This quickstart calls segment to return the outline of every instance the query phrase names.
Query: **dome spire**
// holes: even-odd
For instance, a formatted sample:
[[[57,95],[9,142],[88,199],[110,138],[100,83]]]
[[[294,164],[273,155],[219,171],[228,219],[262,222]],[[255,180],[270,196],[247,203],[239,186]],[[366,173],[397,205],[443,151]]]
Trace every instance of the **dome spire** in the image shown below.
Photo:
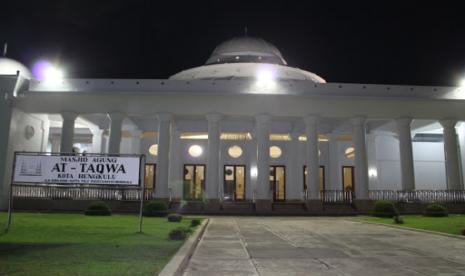
[[[7,53],[7,50],[8,46],[7,42],[4,43],[3,52],[3,57],[6,57]]]
[[[244,36],[247,37],[248,35],[248,28],[249,27],[245,26],[244,31]]]

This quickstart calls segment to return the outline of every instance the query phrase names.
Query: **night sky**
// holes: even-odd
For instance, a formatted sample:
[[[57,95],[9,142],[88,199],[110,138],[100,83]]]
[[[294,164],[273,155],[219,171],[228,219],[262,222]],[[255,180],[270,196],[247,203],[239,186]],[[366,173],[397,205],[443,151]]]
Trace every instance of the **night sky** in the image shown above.
[[[290,65],[316,73],[330,82],[430,85],[456,85],[465,74],[465,10],[459,6],[460,1],[435,1],[432,5],[424,1],[368,1],[364,2],[350,1],[218,1],[169,1],[115,0],[73,1],[2,1],[0,8],[0,43],[8,42],[8,57],[19,60],[30,67],[36,59],[44,58],[59,62],[66,69],[68,78],[165,78],[184,69],[202,65],[216,46],[224,40],[244,34],[244,26],[248,27],[248,35],[260,37],[276,45]]]

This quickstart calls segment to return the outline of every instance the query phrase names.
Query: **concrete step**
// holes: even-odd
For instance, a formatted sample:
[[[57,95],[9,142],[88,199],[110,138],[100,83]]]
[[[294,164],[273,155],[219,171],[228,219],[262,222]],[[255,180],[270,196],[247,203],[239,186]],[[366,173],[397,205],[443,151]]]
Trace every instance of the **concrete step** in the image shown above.
[[[347,204],[324,204],[323,207],[323,214],[328,215],[357,215],[358,213],[356,209],[351,205]]]
[[[302,202],[275,202],[273,203],[272,204],[272,211],[278,213],[284,213],[282,214],[289,213],[301,213],[303,214],[307,212],[306,207],[304,203]]]
[[[227,213],[249,213],[253,211],[253,204],[250,202],[223,202],[222,207],[222,212]]]
[[[201,201],[188,201],[180,205],[179,210],[181,213],[198,214],[203,213],[204,211],[204,203]]]

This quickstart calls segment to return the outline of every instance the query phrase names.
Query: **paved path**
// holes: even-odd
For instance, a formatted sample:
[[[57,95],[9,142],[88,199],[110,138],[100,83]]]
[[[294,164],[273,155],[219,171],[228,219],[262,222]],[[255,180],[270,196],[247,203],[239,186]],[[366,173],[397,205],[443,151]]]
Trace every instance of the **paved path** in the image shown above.
[[[338,218],[257,218],[213,217],[208,226],[183,275],[377,275],[465,275],[465,240],[430,234],[360,223]]]

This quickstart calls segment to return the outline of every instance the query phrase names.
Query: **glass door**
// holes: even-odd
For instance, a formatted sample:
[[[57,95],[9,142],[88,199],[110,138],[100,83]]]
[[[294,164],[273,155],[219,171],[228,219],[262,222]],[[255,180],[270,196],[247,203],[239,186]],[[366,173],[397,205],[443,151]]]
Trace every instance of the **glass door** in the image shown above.
[[[246,170],[244,165],[224,165],[224,200],[229,201],[240,201],[245,200],[245,174]]]
[[[273,192],[273,200],[276,201],[285,201],[285,166],[270,166],[270,176],[269,174],[270,185]]]
[[[156,164],[151,163],[147,163],[145,166],[144,185],[145,189],[144,193],[146,199],[151,198],[155,191],[156,168]]]
[[[195,165],[197,164],[192,165],[184,165],[184,175],[183,198],[186,200],[202,200],[205,186],[205,165]]]
[[[352,166],[344,166],[342,167],[343,183],[343,187],[342,187],[344,191],[349,191],[354,192],[354,167]]]

